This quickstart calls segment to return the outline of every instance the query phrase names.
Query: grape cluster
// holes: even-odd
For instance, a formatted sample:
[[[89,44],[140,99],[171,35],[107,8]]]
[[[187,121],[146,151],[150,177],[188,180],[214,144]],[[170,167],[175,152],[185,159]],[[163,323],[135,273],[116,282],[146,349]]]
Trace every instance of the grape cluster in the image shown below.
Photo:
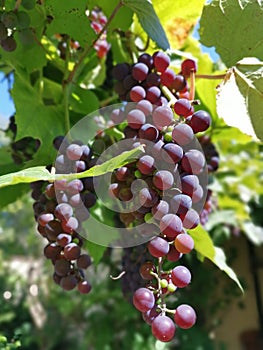
[[[54,271],[53,280],[65,290],[72,290],[77,286],[80,293],[89,293],[91,289],[91,285],[85,278],[83,270],[87,268],[91,265],[91,259],[89,255],[81,252],[81,248],[83,244],[83,240],[79,233],[81,229],[81,223],[89,218],[89,210],[96,202],[96,196],[94,193],[94,184],[92,178],[74,179],[68,182],[65,178],[51,183],[38,181],[31,184],[32,190],[32,196],[35,201],[33,207],[35,214],[35,218],[38,224],[38,232],[49,241],[44,250],[44,254],[46,258],[51,260],[54,266]],[[57,137],[54,141],[54,146],[59,152],[55,164],[57,174],[64,174],[82,172],[93,166],[94,158],[90,147],[81,143],[80,141],[74,141],[70,143],[62,137]]]
[[[103,28],[107,23],[107,18],[104,14],[100,9],[93,9],[90,14],[89,17],[91,22],[91,26],[95,32],[95,33],[99,34],[103,29]],[[95,51],[96,49],[97,55],[100,59],[104,58],[107,54],[110,48],[110,44],[107,41],[107,33],[108,32],[104,31],[100,38],[96,42],[94,46]]]
[[[141,312],[146,323],[150,324],[154,336],[159,340],[166,342],[173,338],[177,326],[186,329],[192,327],[196,321],[196,313],[190,305],[183,304],[171,309],[167,309],[167,298],[178,289],[188,286],[191,281],[191,273],[188,268],[178,263],[182,255],[190,253],[194,247],[194,241],[186,230],[195,228],[200,222],[200,213],[206,200],[207,171],[206,160],[195,134],[206,131],[211,126],[211,118],[207,111],[201,110],[195,111],[195,101],[191,101],[188,79],[196,70],[196,64],[192,59],[182,62],[181,71],[177,74],[169,68],[170,60],[166,54],[159,51],[152,55],[142,54],[134,65],[123,63],[117,65],[113,70],[113,76],[116,80],[115,89],[121,100],[129,102],[122,108],[114,109],[110,117],[115,126],[120,125],[127,141],[132,140],[130,148],[144,144],[145,154],[136,161],[115,170],[109,188],[109,195],[125,204],[125,208],[130,210],[120,214],[120,219],[126,227],[137,226],[142,236],[150,232],[153,237],[147,244],[148,253],[151,257],[150,261],[140,262],[139,274],[145,281],[145,285],[138,288],[133,295],[133,305]],[[173,262],[174,268],[165,269],[167,262]],[[169,102],[166,97],[172,96],[173,101]]]
[[[33,159],[33,157],[39,148],[41,143],[40,144],[40,140],[32,138],[33,137],[24,137],[17,141],[14,141],[16,137],[17,131],[17,127],[14,116],[11,116],[9,122],[8,128],[6,131],[7,135],[10,134],[11,140],[11,155],[14,162],[14,163],[19,165],[25,163],[23,162],[29,161]]]
[[[0,44],[3,50],[10,52],[15,51],[17,47],[17,42],[14,36],[17,31],[17,37],[22,44],[22,45],[29,46],[34,44],[34,37],[33,33],[30,29],[31,20],[29,15],[26,11],[18,9],[20,10],[8,11],[0,11]],[[35,0],[22,0],[21,5],[24,9],[29,10],[34,9],[36,2]]]

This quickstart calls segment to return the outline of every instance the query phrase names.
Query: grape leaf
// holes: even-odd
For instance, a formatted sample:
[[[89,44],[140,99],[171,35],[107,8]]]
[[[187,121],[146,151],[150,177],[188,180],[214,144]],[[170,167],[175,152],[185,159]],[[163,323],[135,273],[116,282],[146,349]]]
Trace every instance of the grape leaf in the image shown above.
[[[52,17],[52,21],[47,27],[47,35],[51,36],[56,33],[67,34],[72,38],[80,43],[81,46],[85,46],[91,44],[93,39],[95,38],[95,33],[91,27],[90,22],[88,18],[85,13],[87,0],[78,0],[64,1],[62,5],[60,0],[46,0],[44,5],[48,14]]]
[[[219,116],[222,117],[227,124],[239,128],[244,133],[249,135],[256,139],[263,140],[263,117],[262,113],[263,105],[263,63],[254,58],[246,58],[236,64],[228,73],[224,81],[220,86],[218,90],[217,101],[217,111]]]
[[[202,256],[207,258],[213,262],[216,266],[227,274],[238,286],[243,293],[243,289],[235,273],[232,268],[227,265],[226,261],[226,257],[224,252],[221,248],[214,246],[213,242],[208,233],[200,224],[199,226],[193,229],[188,232],[194,240],[195,244],[195,250]]]
[[[64,115],[62,106],[45,106],[37,89],[30,85],[28,75],[17,71],[15,75],[15,80],[12,92],[16,110],[16,116],[17,130],[16,141],[24,137],[30,136],[40,140],[41,145],[34,158],[31,162],[27,163],[27,166],[52,164],[55,158],[56,152],[52,144],[54,137],[58,135],[63,135],[65,131],[64,122]]]
[[[158,17],[150,0],[123,0],[124,5],[128,7],[133,10],[136,14],[142,27],[148,35],[161,49],[166,50],[170,47],[166,34],[162,26]]]
[[[25,169],[14,173],[11,173],[0,176],[0,188],[21,183],[30,183],[36,181],[42,180],[47,181],[53,181],[56,179],[66,178],[66,179],[70,180],[78,178],[82,178],[102,175],[126,164],[135,159],[144,149],[142,145],[136,148],[129,151],[126,151],[106,161],[102,164],[97,165],[91,168],[86,171],[81,173],[71,174],[60,174],[58,175],[52,174],[43,166],[34,167]]]
[[[19,198],[29,190],[29,186],[26,184],[18,184],[13,187],[9,187],[1,188],[0,191],[0,208],[2,208],[15,201]]]
[[[79,113],[86,114],[86,115],[92,112],[93,112],[99,108],[99,102],[97,97],[92,91],[76,86],[72,92],[69,103],[71,109],[76,112]]]
[[[249,56],[253,56],[263,60],[263,41],[262,32],[263,10],[263,3],[259,1],[249,0],[228,0],[224,1],[220,0],[212,0],[209,4],[205,5],[203,11],[200,22],[200,28],[199,30],[201,43],[209,47],[215,46],[217,52],[226,65],[230,67],[243,58]]]

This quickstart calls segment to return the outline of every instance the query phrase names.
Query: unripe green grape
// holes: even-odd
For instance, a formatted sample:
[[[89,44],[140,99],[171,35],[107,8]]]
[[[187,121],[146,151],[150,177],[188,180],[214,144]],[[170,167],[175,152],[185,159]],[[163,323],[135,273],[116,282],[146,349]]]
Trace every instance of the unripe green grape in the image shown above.
[[[14,51],[16,49],[17,45],[17,44],[14,38],[12,37],[7,37],[6,39],[1,41],[1,46],[5,51],[10,52]]]
[[[29,27],[30,25],[31,20],[29,15],[24,11],[19,11],[17,14],[18,23],[17,26],[18,29],[25,29]]]
[[[30,29],[24,29],[26,30],[19,31],[18,34],[19,41],[20,41],[22,45],[29,47],[34,45],[35,42],[33,33],[32,32]]]
[[[8,32],[5,26],[1,21],[0,23],[0,40],[5,40],[7,38],[8,34]]]
[[[32,10],[35,6],[36,5],[36,1],[34,0],[22,0],[21,4],[24,8],[28,10]]]
[[[3,24],[4,24],[6,28],[14,29],[17,25],[18,23],[18,19],[16,13],[12,11],[8,11],[10,12],[4,12],[1,17],[1,20]]]

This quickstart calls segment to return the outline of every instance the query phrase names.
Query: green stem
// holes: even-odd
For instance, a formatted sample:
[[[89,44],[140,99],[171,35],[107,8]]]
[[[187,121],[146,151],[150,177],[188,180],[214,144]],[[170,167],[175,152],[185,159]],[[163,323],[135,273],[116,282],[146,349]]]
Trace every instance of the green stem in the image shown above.
[[[69,133],[70,129],[70,124],[69,105],[69,98],[71,94],[71,90],[70,92],[71,86],[68,84],[66,84],[64,83],[69,71],[68,68],[70,56],[70,39],[68,38],[66,42],[66,56],[65,61],[64,76],[62,88],[63,88],[64,98],[63,102],[64,108],[64,116],[65,132],[66,134]]]
[[[177,99],[169,89],[170,88],[166,88],[168,87],[162,85],[161,88],[162,91],[165,96],[168,100],[169,101],[168,105],[170,106],[174,104],[177,100]]]
[[[67,80],[67,83],[72,83],[74,79],[74,78],[78,71],[82,63],[85,58],[90,52],[96,43],[107,29],[116,15],[118,11],[124,4],[123,5],[123,0],[119,0],[121,1],[117,4],[109,18],[107,22],[102,29],[98,34],[94,41],[93,40],[92,44],[87,46],[84,50],[79,60],[74,66],[73,70],[70,73]]]

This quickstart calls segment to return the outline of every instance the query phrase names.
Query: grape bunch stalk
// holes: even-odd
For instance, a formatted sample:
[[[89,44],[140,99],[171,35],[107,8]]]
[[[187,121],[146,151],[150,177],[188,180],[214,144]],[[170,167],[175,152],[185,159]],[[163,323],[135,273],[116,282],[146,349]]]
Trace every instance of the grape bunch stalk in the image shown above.
[[[169,307],[169,296],[190,284],[192,276],[188,268],[178,263],[182,256],[191,252],[194,247],[194,240],[187,231],[199,226],[201,212],[207,197],[207,173],[217,170],[215,154],[214,158],[203,152],[195,135],[206,131],[211,126],[211,118],[208,112],[199,109],[195,111],[194,93],[191,84],[197,68],[195,61],[188,59],[182,62],[181,70],[177,75],[170,67],[170,58],[164,53],[159,51],[151,55],[145,53],[138,57],[138,62],[132,65],[124,63],[117,64],[113,70],[113,76],[116,80],[115,89],[121,100],[128,102],[123,108],[114,109],[110,117],[115,127],[126,125],[123,130],[126,140],[132,140],[132,148],[142,143],[145,147],[145,153],[140,159],[114,171],[109,189],[109,195],[127,206],[131,210],[120,214],[120,219],[126,227],[137,226],[140,233],[154,232],[154,237],[147,243],[147,249],[152,259],[142,262],[138,273],[145,282],[145,286],[141,286],[133,293],[133,305],[141,312],[145,322],[151,325],[152,333],[159,341],[167,342],[173,339],[177,326],[184,329],[192,327],[196,321],[196,314],[192,306],[185,304]],[[133,192],[132,187],[133,181],[142,181]],[[175,267],[167,269],[167,261],[173,263]],[[207,170],[206,159],[209,165]]]

